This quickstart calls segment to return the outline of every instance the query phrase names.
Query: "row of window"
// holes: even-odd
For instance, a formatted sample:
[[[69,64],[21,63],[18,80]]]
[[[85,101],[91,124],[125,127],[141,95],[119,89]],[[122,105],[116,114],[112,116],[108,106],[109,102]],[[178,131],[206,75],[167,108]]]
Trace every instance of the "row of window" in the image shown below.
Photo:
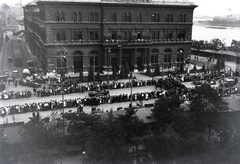
[[[172,54],[170,49],[166,49],[164,52],[164,60],[162,60],[166,63],[171,63]],[[177,59],[176,57],[176,62],[183,62],[184,60],[184,53],[182,49],[179,49],[177,52],[177,57],[176,55]],[[153,53],[151,56],[151,63],[158,63],[158,56],[157,52],[152,51],[154,52]]]
[[[73,12],[72,15],[71,21],[76,22],[82,22],[82,13],[80,12]],[[63,22],[66,20],[66,16],[64,12],[56,12],[55,20],[58,22]],[[94,13],[92,12],[88,14],[88,21],[91,22],[98,22],[98,13]],[[122,22],[132,22],[132,17],[131,13],[123,13],[122,16]],[[151,22],[161,22],[160,18],[160,14],[156,14],[154,12],[151,16]],[[174,21],[173,14],[166,14],[165,17],[164,22],[172,22]],[[117,13],[113,13],[111,16],[111,21],[114,22],[118,22],[117,17]],[[140,12],[139,14],[138,12],[136,22],[143,22],[143,16]],[[179,21],[180,22],[186,22],[186,14],[180,14]]]
[[[123,31],[121,34],[117,35],[117,31],[112,31],[110,35],[109,36],[105,36],[105,40],[118,40],[116,39],[123,40],[132,40],[132,31]],[[151,33],[151,37],[149,36],[144,36],[142,32],[137,32],[135,35],[135,39],[146,39],[159,40],[161,39],[159,31],[152,31]],[[84,39],[83,38],[82,31],[73,31],[71,36],[72,40],[76,41],[80,41]],[[56,41],[65,41],[66,39],[66,31],[56,31],[55,36]],[[99,31],[90,31],[89,34],[89,39],[91,40],[95,40],[95,41],[99,40]],[[163,39],[169,40],[173,40],[173,31],[165,31],[163,37]],[[181,40],[185,40],[186,38],[186,31],[178,31],[177,34],[176,39]]]

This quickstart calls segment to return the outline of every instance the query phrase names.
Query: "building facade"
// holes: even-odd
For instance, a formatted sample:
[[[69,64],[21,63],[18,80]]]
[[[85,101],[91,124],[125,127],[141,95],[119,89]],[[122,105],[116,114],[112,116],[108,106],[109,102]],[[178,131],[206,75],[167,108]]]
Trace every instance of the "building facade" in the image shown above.
[[[26,40],[32,53],[37,57],[43,69],[48,71],[65,69],[68,72],[78,72],[82,69],[86,73],[91,65],[106,72],[111,71],[113,67],[120,69],[126,62],[132,71],[142,69],[148,65],[161,65],[159,67],[170,68],[179,66],[191,52],[193,16],[194,8],[198,6],[184,0],[171,1],[135,0],[76,0],[78,1],[60,0],[56,1],[52,0],[42,0],[35,3],[33,2],[24,6],[24,19],[26,34]],[[67,60],[62,60],[63,54]]]

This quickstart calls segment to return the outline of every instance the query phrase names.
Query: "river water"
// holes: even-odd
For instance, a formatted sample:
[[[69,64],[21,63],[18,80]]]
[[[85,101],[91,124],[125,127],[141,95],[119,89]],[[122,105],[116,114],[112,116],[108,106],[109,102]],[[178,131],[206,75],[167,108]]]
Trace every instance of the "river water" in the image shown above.
[[[198,23],[194,23],[192,33],[192,39],[195,40],[205,40],[209,41],[212,39],[217,38],[225,42],[226,46],[230,46],[233,39],[240,41],[240,27],[226,27],[226,29],[222,29],[206,28],[207,27],[211,25],[200,24]]]

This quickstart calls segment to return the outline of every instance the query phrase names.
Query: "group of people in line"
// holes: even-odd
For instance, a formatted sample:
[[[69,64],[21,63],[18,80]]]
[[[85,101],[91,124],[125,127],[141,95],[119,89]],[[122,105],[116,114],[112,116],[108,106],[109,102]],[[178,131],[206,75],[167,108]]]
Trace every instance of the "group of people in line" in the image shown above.
[[[76,107],[83,106],[96,106],[101,104],[122,102],[133,101],[139,101],[151,99],[156,99],[162,96],[171,96],[173,93],[179,96],[180,100],[185,101],[191,101],[196,95],[195,88],[188,88],[182,84],[182,77],[174,76],[169,76],[165,79],[161,79],[141,80],[133,79],[132,83],[128,82],[112,82],[110,85],[104,82],[100,83],[93,83],[81,85],[74,81],[69,83],[69,87],[73,89],[66,89],[67,87],[64,88],[65,93],[73,93],[68,90],[73,90],[77,92],[81,92],[98,90],[103,89],[112,89],[129,87],[132,85],[134,87],[149,85],[155,85],[156,87],[155,91],[147,92],[135,93],[131,95],[127,94],[113,95],[104,95],[92,97],[78,98],[73,99],[57,100],[52,100],[44,102],[38,103],[34,103],[19,105],[6,106],[0,108],[0,114],[4,117],[5,115],[21,113],[40,111],[52,110],[56,109]],[[232,85],[229,87],[224,87],[224,85],[219,85],[218,87],[214,88],[219,95],[219,96],[223,96],[227,94],[236,93],[238,90],[237,85]],[[208,75],[211,77],[220,79],[222,75],[220,74]],[[42,87],[43,91],[48,90]],[[61,94],[61,90],[59,90],[59,94]],[[160,88],[159,90],[156,88]]]
[[[65,83],[63,89],[61,84],[47,87],[45,85],[41,88],[33,88],[33,91],[29,90],[14,92],[16,91],[4,91],[0,93],[1,97],[0,99],[5,100],[10,99],[27,98],[33,96],[31,95],[35,95],[38,97],[43,97],[55,95],[61,95],[64,91],[64,94],[68,94],[84,92],[101,90],[112,89],[127,88],[131,86],[131,82],[114,82],[107,84],[106,82],[96,83],[81,84],[76,81],[69,81]],[[132,85],[133,87],[137,87],[149,85],[155,85],[155,80],[141,80],[133,79],[132,81]]]

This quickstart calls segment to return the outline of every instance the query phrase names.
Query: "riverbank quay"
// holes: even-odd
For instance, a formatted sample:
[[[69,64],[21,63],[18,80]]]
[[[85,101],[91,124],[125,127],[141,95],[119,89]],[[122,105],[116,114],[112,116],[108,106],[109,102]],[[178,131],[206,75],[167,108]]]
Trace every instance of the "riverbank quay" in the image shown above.
[[[227,62],[232,62],[237,64],[235,65],[239,65],[240,63],[240,53],[231,51],[217,50],[219,51],[215,50],[206,49],[204,50],[199,50],[192,48],[191,51],[192,54],[198,56],[204,57],[208,59],[213,58],[215,60],[219,59],[217,58],[223,59]],[[236,68],[239,70],[239,67]]]

